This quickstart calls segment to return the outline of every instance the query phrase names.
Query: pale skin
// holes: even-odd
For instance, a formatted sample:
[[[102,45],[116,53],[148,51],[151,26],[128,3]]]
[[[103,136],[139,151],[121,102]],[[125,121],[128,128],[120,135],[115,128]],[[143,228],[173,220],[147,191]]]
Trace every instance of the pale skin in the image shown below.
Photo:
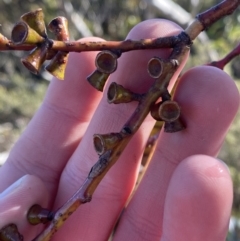
[[[224,241],[227,233],[232,201],[232,182],[227,168],[224,163],[215,158],[219,151],[227,131],[239,107],[239,94],[233,81],[226,73],[216,68],[204,66],[191,69],[181,79],[174,98],[179,103],[183,117],[187,125],[186,130],[172,134],[161,132],[156,149],[142,182],[121,216],[113,241],[131,240],[160,241]],[[136,107],[136,103],[109,105],[106,99],[106,92],[102,93],[97,91],[87,83],[86,78],[95,68],[94,63],[97,52],[71,53],[64,81],[52,80],[42,105],[33,118],[19,140],[13,148],[7,161],[0,171],[0,227],[15,222],[26,241],[33,239],[41,231],[42,226],[33,227],[27,223],[26,213],[30,206],[36,203],[54,210],[63,204],[82,184],[92,166],[97,160],[97,155],[93,148],[92,137],[95,132],[101,134],[119,131]],[[111,232],[133,189],[137,176],[142,153],[150,132],[154,124],[154,120],[149,115],[116,164],[105,177],[94,194],[91,202],[83,205],[74,213],[54,236],[52,240],[70,241],[106,241]],[[107,84],[114,81],[133,91],[141,93],[146,92],[153,80],[148,75],[146,65],[152,56],[168,57],[169,49],[129,52],[120,57],[117,71],[112,75]],[[130,32],[128,37],[133,39],[150,38],[174,35],[180,31],[180,27],[166,20],[149,20],[138,25]],[[14,187],[13,183],[23,177]],[[175,75],[171,83],[177,79]],[[97,38],[88,38],[93,41]]]

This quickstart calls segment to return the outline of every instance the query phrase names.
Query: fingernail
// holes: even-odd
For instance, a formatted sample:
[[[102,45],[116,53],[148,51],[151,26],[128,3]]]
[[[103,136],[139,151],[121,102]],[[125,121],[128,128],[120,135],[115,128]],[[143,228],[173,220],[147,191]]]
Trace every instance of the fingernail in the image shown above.
[[[23,183],[27,176],[28,175],[26,175],[22,177],[15,182],[1,193],[0,194],[0,199],[7,196],[8,195],[14,192],[14,190],[15,190],[20,187],[22,183]]]
[[[220,159],[217,158],[218,162],[219,161],[224,165],[230,175],[230,170],[228,166],[225,162]]]

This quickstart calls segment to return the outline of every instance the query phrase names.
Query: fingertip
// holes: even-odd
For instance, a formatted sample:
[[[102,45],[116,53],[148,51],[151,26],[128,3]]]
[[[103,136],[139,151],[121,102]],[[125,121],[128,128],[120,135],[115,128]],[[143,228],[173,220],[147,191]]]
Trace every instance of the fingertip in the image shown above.
[[[1,228],[7,225],[12,223],[17,225],[19,232],[24,236],[24,240],[31,240],[39,231],[43,227],[42,225],[34,226],[30,225],[27,220],[27,215],[28,211],[33,204],[38,204],[44,207],[47,205],[49,196],[46,188],[42,181],[38,177],[31,175],[25,175],[0,194],[0,226]]]
[[[221,114],[221,118],[226,118],[230,124],[232,120],[236,113],[239,108],[239,92],[232,78],[225,72],[215,67],[209,66],[199,66],[193,68],[189,70],[182,76],[176,89],[175,98],[184,104],[188,101],[189,107],[184,109],[189,109],[190,106],[195,105],[194,111],[202,111],[202,109],[206,109],[206,106],[212,106],[212,116],[216,121],[218,113]],[[187,114],[193,113],[193,110],[191,109]],[[201,116],[204,118],[204,115]]]
[[[216,156],[220,149],[226,134],[239,108],[239,92],[234,82],[230,76],[223,71],[214,67],[208,66],[198,66],[200,67],[195,67],[186,72],[181,78],[177,87],[174,98],[179,104],[181,108],[181,117],[185,123],[186,127],[184,131],[175,134],[176,137],[181,138],[182,142],[180,144],[179,139],[175,138],[178,146],[183,146],[179,149],[183,151],[188,144],[190,151],[187,156],[198,153],[203,153],[212,156]],[[168,139],[171,138],[170,135],[164,134],[163,136]]]
[[[197,155],[184,159],[179,165],[173,174],[166,197],[164,211],[163,238],[160,240],[177,240],[181,241],[190,240],[197,240],[214,241],[225,240],[228,228],[229,219],[230,217],[233,194],[231,177],[228,170],[224,164],[215,158],[203,155]]]
[[[132,37],[138,38],[140,39],[144,37],[145,38],[147,38],[149,35],[150,33],[151,39],[153,35],[155,38],[160,37],[164,37],[177,34],[181,31],[183,30],[179,25],[174,22],[171,21],[166,19],[150,19],[141,22],[132,28],[127,37],[127,38]]]
[[[157,56],[163,59],[168,59],[171,53],[172,49],[170,48],[161,48],[159,49],[152,49],[132,51],[123,54],[119,60],[118,67],[116,73],[114,73],[110,79],[114,79],[114,82],[117,78],[121,80],[121,84],[126,88],[132,90],[137,93],[145,93],[150,87],[153,83],[154,79],[150,77],[147,68],[149,60],[154,57]],[[165,37],[170,36],[174,36],[181,32],[182,28],[174,22],[168,20],[162,19],[152,19],[141,22],[133,27],[125,39],[139,40],[144,39],[151,39]],[[169,90],[171,89],[173,84],[180,72],[184,66],[188,57],[188,52],[172,79]]]
[[[178,35],[183,29],[176,23],[169,20],[163,19],[150,19],[139,23],[130,31],[127,37],[134,40],[137,39],[141,39],[158,38]],[[147,83],[151,84],[151,81],[146,81],[148,76],[147,69],[147,65],[149,60],[153,57],[157,56],[163,59],[168,59],[171,53],[172,49],[170,48],[162,48],[158,49],[148,50],[133,51],[129,54],[133,55],[136,60],[137,66],[134,66],[134,62],[135,61],[131,60],[131,64],[133,69],[137,69],[141,74],[141,76],[145,77],[145,83],[139,86],[146,86],[146,82]],[[182,62],[177,70],[174,74],[170,82],[168,88],[170,92],[173,86],[175,82],[184,66],[185,65],[189,55],[189,52],[187,52],[184,57]],[[142,58],[140,55],[148,56],[148,58]],[[149,84],[148,86],[147,88],[149,88]]]

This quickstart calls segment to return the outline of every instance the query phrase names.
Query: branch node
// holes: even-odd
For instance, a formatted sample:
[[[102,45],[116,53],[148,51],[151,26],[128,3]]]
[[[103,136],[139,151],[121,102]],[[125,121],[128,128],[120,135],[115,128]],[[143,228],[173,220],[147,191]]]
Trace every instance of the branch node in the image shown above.
[[[85,196],[83,197],[82,197],[79,199],[82,204],[89,202],[92,200],[92,196]]]
[[[187,46],[191,46],[193,44],[192,40],[188,34],[184,31],[182,31],[178,36],[180,40],[181,45],[185,44]]]
[[[172,133],[184,130],[186,127],[181,119],[182,118],[178,118],[178,119],[172,122],[165,122],[164,127],[164,131],[168,133]]]
[[[34,49],[31,52],[27,57],[21,59],[22,62],[25,67],[34,74],[39,74],[39,71],[41,67],[45,60],[46,60],[49,47],[49,45],[45,40],[45,42],[38,46]]]
[[[125,135],[131,135],[133,133],[132,129],[128,126],[124,126],[121,131],[122,134]]]
[[[106,168],[107,168],[111,161],[110,157],[112,150],[107,150],[104,154],[100,156],[98,161],[97,161],[91,169],[88,175],[88,178],[91,179],[92,179],[102,174]]]

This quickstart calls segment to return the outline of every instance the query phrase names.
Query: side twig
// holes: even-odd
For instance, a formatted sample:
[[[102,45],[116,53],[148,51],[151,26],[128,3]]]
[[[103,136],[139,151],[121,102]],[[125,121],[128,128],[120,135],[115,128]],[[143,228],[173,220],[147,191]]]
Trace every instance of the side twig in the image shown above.
[[[230,62],[236,57],[240,55],[240,42],[234,49],[223,58],[221,60],[215,61],[212,62],[207,65],[210,65],[216,67],[223,70],[226,65]]]

